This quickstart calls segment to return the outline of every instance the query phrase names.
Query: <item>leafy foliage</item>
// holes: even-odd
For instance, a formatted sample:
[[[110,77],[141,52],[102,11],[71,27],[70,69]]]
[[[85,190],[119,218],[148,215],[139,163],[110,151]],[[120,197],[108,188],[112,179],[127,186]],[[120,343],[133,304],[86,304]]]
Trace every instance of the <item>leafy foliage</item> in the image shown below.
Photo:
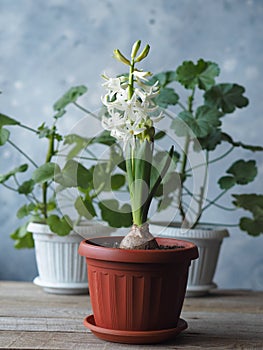
[[[252,218],[246,217],[242,217],[240,220],[240,228],[248,233],[253,236],[257,236],[261,233],[263,233],[263,195],[253,194],[243,194],[239,195],[233,195],[234,199],[233,204],[240,208],[242,208],[248,211],[252,214]]]

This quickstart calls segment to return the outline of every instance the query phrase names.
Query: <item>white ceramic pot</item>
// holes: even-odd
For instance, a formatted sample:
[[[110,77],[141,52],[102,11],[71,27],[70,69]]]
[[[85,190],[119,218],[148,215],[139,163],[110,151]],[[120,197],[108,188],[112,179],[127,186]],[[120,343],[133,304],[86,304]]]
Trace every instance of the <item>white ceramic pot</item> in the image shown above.
[[[85,222],[78,226],[67,236],[59,236],[51,232],[48,225],[37,223],[30,223],[28,227],[28,231],[33,233],[33,236],[35,244],[35,251],[37,266],[39,274],[33,281],[36,285],[41,286],[47,292],[57,294],[83,294],[88,292],[87,271],[85,259],[78,254],[79,245],[83,238],[90,238],[103,232],[106,235],[112,233],[106,226],[98,225],[92,225]]]
[[[223,239],[229,236],[228,230],[212,226],[211,227],[199,226],[194,229],[187,229],[181,228],[173,224],[167,225],[164,223],[152,223],[150,226],[150,231],[153,235],[163,237],[172,237],[193,242],[198,247],[199,253],[199,259],[192,261],[189,272],[186,296],[201,296],[207,294],[212,289],[216,288],[217,286],[213,281],[221,245]]]

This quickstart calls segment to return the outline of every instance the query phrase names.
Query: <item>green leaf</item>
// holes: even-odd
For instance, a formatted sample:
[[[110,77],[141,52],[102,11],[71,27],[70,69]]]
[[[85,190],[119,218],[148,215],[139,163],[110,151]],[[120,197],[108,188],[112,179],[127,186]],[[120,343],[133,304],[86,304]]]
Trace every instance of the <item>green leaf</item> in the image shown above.
[[[169,104],[170,105],[176,105],[179,99],[179,97],[177,93],[171,88],[161,88],[160,91],[159,95],[154,99],[156,104],[160,107],[163,108],[167,108]]]
[[[2,126],[9,125],[19,125],[20,123],[20,122],[10,117],[8,117],[8,116],[1,113],[0,114],[0,128],[2,128]]]
[[[126,180],[125,176],[121,174],[113,174],[115,175],[111,176],[111,189],[113,190],[117,190],[121,188],[125,184]]]
[[[198,145],[201,145],[201,148],[210,151],[214,150],[216,147],[216,146],[220,144],[222,140],[222,134],[220,129],[216,128],[211,128],[211,130],[208,135],[202,138],[198,138],[197,140],[194,140],[195,144],[194,145],[194,149],[196,150],[200,150],[200,146]]]
[[[210,108],[206,106],[201,106],[197,108],[197,109],[195,118],[189,111],[184,111],[179,113],[177,118],[173,121],[171,125],[175,132],[178,136],[184,136],[188,135],[192,137],[196,137],[201,138],[206,137],[213,128],[218,126],[221,124],[220,119],[221,113],[214,109]]]
[[[59,166],[55,163],[52,162],[44,164],[35,170],[32,175],[32,179],[33,179],[35,183],[42,183],[50,180],[54,180],[55,174],[60,172]]]
[[[157,81],[159,82],[159,86],[164,87],[169,84],[175,81],[176,81],[176,72],[172,71],[168,71],[166,72],[162,72],[155,75],[149,80],[150,85],[154,85]]]
[[[75,202],[74,206],[78,213],[81,217],[84,217],[89,220],[96,216],[96,212],[94,207],[90,198],[87,198],[83,199],[82,197],[78,197]]]
[[[10,135],[10,134],[9,130],[2,128],[0,128],[0,146],[4,145],[8,140]]]
[[[155,134],[154,139],[157,140],[162,139],[165,135],[166,137],[166,132],[162,131],[159,131]]]
[[[206,61],[199,59],[196,65],[191,61],[184,61],[182,65],[177,68],[176,73],[177,75],[176,80],[182,84],[185,88],[190,89],[194,89],[197,84],[200,89],[207,90],[213,86],[215,82],[214,78],[219,75],[220,70],[217,64],[212,62]]]
[[[59,172],[56,175],[54,180],[58,183],[65,187],[80,187],[84,189],[90,188],[93,177],[91,171],[87,169],[80,163],[74,160],[68,160],[65,165],[63,169]]]
[[[19,219],[21,219],[31,214],[32,212],[35,208],[35,204],[31,203],[27,205],[26,204],[19,208],[19,209],[16,214]]]
[[[129,204],[125,204],[119,208],[119,204],[117,200],[105,200],[101,202],[100,201],[99,206],[101,213],[102,219],[109,223],[110,226],[113,227],[117,228],[122,227],[128,227],[132,226],[132,219],[131,208]]]
[[[27,231],[28,222],[14,231],[10,236],[13,240],[15,240],[14,246],[16,249],[29,248],[33,248],[34,246],[34,242],[33,238],[32,233]]]
[[[86,87],[83,85],[79,86],[76,86],[71,88],[57,101],[55,103],[52,108],[56,111],[64,110],[66,106],[70,104],[71,103],[76,102],[78,98],[87,92],[87,87]]]
[[[229,84],[225,83],[223,84],[219,84],[214,86],[208,91],[204,94],[205,104],[211,107],[215,107],[223,111],[223,113],[233,113],[236,108],[240,108],[244,107],[248,105],[249,101],[243,94],[245,91],[244,87],[237,84]]]
[[[65,236],[69,234],[72,229],[72,224],[70,218],[66,215],[61,218],[58,217],[60,216],[54,215],[50,215],[47,219],[47,223],[52,231],[60,236]]]
[[[221,177],[218,181],[218,183],[221,189],[226,190],[227,190],[233,187],[236,183],[236,179],[234,177],[230,176],[225,176]]]
[[[247,210],[252,214],[252,218],[242,217],[239,224],[241,229],[247,232],[251,235],[256,236],[263,232],[263,195],[253,194],[243,194],[239,195],[233,195],[234,199],[233,204],[238,207]]]
[[[18,193],[23,194],[29,194],[33,191],[35,183],[31,178],[30,180],[23,182],[18,188]]]
[[[11,177],[17,174],[17,173],[21,173],[27,171],[28,167],[28,164],[23,164],[20,166],[15,168],[6,174],[0,174],[0,183],[4,183],[6,181]]]
[[[110,131],[105,130],[98,136],[93,138],[92,140],[92,144],[97,143],[103,144],[109,146],[111,146],[116,143],[116,139],[110,135]]]
[[[171,205],[173,201],[173,197],[166,196],[159,201],[158,202],[157,211],[159,212],[166,209]]]
[[[243,185],[248,184],[248,183],[253,181],[257,174],[257,169],[255,160],[245,161],[241,159],[233,163],[229,169],[226,172],[233,175],[237,184]]]

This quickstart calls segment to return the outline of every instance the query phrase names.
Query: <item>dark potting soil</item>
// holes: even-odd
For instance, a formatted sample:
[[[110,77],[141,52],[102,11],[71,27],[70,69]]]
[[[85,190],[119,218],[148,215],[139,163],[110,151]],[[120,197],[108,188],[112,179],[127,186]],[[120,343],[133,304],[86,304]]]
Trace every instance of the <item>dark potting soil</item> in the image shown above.
[[[110,248],[119,248],[120,242],[117,241],[113,242],[109,242],[105,241],[100,243],[100,244],[93,242],[95,241],[89,240],[93,245]],[[184,248],[184,246],[175,245],[171,246],[167,245],[159,245],[159,247],[147,249],[150,250],[166,250],[177,249]]]

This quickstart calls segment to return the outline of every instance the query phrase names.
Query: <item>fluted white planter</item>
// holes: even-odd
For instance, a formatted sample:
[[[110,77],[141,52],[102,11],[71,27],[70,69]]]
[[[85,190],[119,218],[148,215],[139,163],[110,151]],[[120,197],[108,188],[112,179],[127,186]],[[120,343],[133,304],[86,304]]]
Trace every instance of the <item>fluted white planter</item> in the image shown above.
[[[214,276],[218,260],[221,244],[224,238],[229,236],[228,230],[219,228],[215,226],[208,227],[200,226],[194,229],[186,229],[163,223],[154,223],[150,225],[150,232],[155,236],[175,238],[193,242],[198,247],[199,253],[199,259],[192,261],[189,271],[189,273],[186,296],[199,296],[207,294],[212,289],[216,288],[217,286],[213,281]]]
[[[37,223],[30,223],[28,227],[28,231],[32,232],[35,244],[35,251],[37,266],[39,274],[33,281],[36,285],[41,286],[46,292],[58,294],[83,294],[88,292],[87,271],[85,259],[78,254],[79,243],[84,239],[82,237],[89,238],[102,232],[106,235],[111,233],[110,229],[101,225],[88,225],[88,223],[78,226],[68,236],[59,236],[51,232],[48,225]]]

